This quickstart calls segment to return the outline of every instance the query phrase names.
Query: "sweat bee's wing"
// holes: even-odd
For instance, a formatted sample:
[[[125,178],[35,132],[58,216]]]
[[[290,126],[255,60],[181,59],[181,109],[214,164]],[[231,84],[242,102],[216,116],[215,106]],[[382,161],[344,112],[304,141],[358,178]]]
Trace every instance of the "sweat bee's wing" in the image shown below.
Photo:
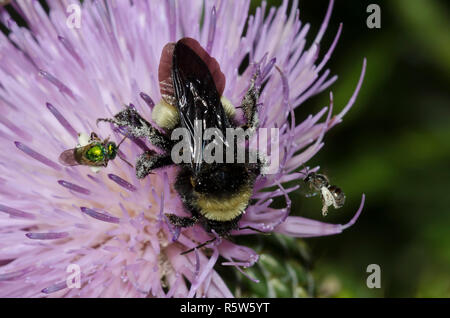
[[[230,125],[226,116],[222,105],[220,99],[225,86],[225,78],[216,60],[211,57],[200,45],[197,41],[191,38],[184,38],[175,43],[169,43],[164,49],[161,58],[159,73],[159,79],[161,83],[161,94],[166,96],[166,101],[170,101],[170,95],[173,94],[174,100],[180,116],[181,127],[186,128],[190,133],[191,163],[195,167],[195,171],[199,170],[202,159],[195,156],[203,153],[203,149],[208,141],[203,140],[203,135],[200,144],[195,142],[195,123],[201,123],[202,132],[209,128],[216,128],[220,130],[225,137],[226,130]],[[166,84],[171,82],[171,86]]]
[[[76,158],[76,154],[77,148],[72,148],[74,149],[70,149],[63,151],[59,157],[59,162],[64,165],[67,166],[74,166],[82,164],[78,162]]]

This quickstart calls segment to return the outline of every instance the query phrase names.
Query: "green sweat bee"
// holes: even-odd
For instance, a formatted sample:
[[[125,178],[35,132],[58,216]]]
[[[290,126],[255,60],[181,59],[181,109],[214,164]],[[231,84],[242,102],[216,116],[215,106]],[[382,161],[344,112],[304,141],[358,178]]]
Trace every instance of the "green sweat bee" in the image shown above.
[[[109,137],[102,141],[97,135],[96,133],[92,132],[88,140],[81,133],[79,136],[79,145],[78,147],[66,150],[59,155],[59,160],[63,165],[72,166],[83,165],[93,167],[107,167],[109,160],[114,160],[117,155],[124,161],[131,166],[133,166],[120,155],[119,148],[122,143],[126,138],[125,136],[117,146],[115,142],[109,141]]]

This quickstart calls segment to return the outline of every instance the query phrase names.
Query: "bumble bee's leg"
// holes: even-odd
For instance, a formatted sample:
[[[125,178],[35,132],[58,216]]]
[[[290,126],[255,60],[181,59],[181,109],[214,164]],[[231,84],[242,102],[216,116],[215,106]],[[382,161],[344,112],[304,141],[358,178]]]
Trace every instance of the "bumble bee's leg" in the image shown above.
[[[259,230],[251,226],[243,226],[245,227],[241,227],[237,230],[251,230],[262,234],[269,235],[272,233],[268,232],[267,232]]]
[[[257,85],[257,80],[260,75],[259,68],[252,78],[250,86],[242,101],[241,105],[237,108],[242,108],[246,121],[246,123],[241,127],[245,130],[249,128],[254,130],[258,126],[259,120],[258,122],[257,109],[257,104],[260,93],[260,89],[261,89],[259,85]]]
[[[105,118],[101,118],[97,119],[97,124],[101,121],[109,122],[117,126],[126,128],[128,134],[132,136],[137,138],[142,137],[147,137],[152,144],[157,147],[168,152],[171,148],[172,142],[169,137],[168,137],[156,129],[147,121],[132,107],[126,107],[125,109],[118,113],[111,119]]]
[[[246,227],[241,227],[237,230],[243,230],[247,229],[252,230],[256,232],[261,233],[266,235],[270,235],[271,234],[270,232],[266,232],[255,228],[250,226],[244,226]]]
[[[179,227],[190,227],[194,225],[198,222],[198,220],[195,216],[189,217],[181,217],[174,214],[170,214],[166,213],[165,215],[166,215],[172,225]]]
[[[146,151],[137,158],[136,163],[136,175],[138,179],[144,178],[149,174],[150,174],[152,170],[164,167],[173,164],[173,162],[170,156],[165,154],[161,155],[156,153],[152,151]]]
[[[202,243],[193,248],[192,248],[181,253],[179,254],[181,255],[185,255],[195,250],[196,249],[198,249],[213,242],[218,238],[216,237],[213,238]]]

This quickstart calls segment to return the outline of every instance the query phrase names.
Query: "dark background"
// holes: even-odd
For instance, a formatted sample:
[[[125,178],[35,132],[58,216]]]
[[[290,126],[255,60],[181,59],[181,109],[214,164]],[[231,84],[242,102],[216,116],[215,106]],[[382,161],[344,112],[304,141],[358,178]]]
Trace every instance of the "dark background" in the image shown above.
[[[344,25],[342,34],[328,67],[340,77],[333,86],[321,94],[305,102],[295,113],[299,122],[329,103],[328,92],[333,90],[335,113],[339,112],[353,93],[361,71],[363,57],[367,57],[367,70],[363,85],[355,105],[340,124],[326,135],[324,148],[307,164],[311,166],[319,165],[332,181],[345,191],[347,198],[345,206],[338,210],[331,209],[327,217],[323,218],[320,212],[321,204],[318,198],[306,198],[300,193],[293,194],[293,214],[333,223],[346,223],[357,210],[362,193],[366,193],[366,203],[362,214],[356,224],[340,235],[302,240],[275,235],[242,237],[237,241],[251,246],[261,253],[260,263],[246,271],[261,280],[260,284],[252,283],[235,270],[217,266],[236,296],[273,297],[450,297],[450,171],[448,163],[450,158],[450,32],[449,5],[442,1],[432,0],[352,1],[336,0],[330,24],[321,45],[322,56],[333,40],[340,22]],[[313,40],[323,20],[328,4],[328,0],[300,1],[300,19],[311,24],[308,39]],[[369,289],[366,285],[366,269],[369,264],[378,264],[381,268],[381,289]],[[367,7],[371,2],[381,6],[381,29],[369,29],[366,25]],[[282,0],[268,0],[269,5],[279,6]],[[252,13],[262,1],[252,0]]]
[[[359,78],[363,57],[367,57],[367,71],[362,88],[355,104],[342,123],[326,134],[324,147],[307,165],[319,165],[332,181],[345,191],[347,198],[346,206],[338,210],[331,209],[327,217],[323,218],[320,213],[321,204],[318,198],[305,198],[299,193],[292,195],[294,214],[333,223],[347,223],[358,208],[362,192],[366,193],[366,203],[362,214],[356,224],[340,235],[308,239],[301,241],[275,237],[259,239],[255,245],[263,252],[276,253],[274,258],[264,256],[260,266],[253,271],[267,287],[258,289],[249,283],[252,293],[271,293],[275,296],[388,297],[450,297],[450,291],[450,168],[450,124],[450,34],[449,3],[431,0],[353,1],[336,0],[330,24],[321,45],[322,56],[333,40],[340,22],[343,22],[343,33],[328,66],[334,74],[340,75],[338,81],[321,94],[305,102],[295,114],[299,121],[329,104],[328,91],[334,91],[335,113],[339,112],[351,96]],[[320,26],[328,5],[328,0],[303,1],[299,3],[301,21],[311,23],[308,39],[312,41]],[[371,2],[381,6],[381,29],[369,29],[365,23],[369,13],[365,10]],[[366,285],[368,264],[378,264],[381,268],[381,289],[369,289]],[[298,287],[287,287],[298,277]],[[281,1],[269,1],[270,5],[280,6]],[[252,9],[259,5],[260,1],[252,1]],[[280,250],[279,246],[291,246]]]

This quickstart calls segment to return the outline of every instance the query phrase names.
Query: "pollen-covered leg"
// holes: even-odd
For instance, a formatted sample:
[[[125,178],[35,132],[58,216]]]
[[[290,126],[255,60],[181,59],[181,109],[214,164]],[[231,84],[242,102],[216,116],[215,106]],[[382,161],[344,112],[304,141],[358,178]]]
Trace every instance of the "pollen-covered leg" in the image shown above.
[[[144,178],[149,174],[150,174],[152,170],[164,167],[173,164],[173,162],[170,155],[161,155],[151,151],[147,151],[142,154],[137,158],[136,163],[136,175],[138,179]]]
[[[198,220],[196,217],[181,217],[174,214],[165,214],[169,220],[172,225],[179,227],[190,227],[196,224]]]
[[[257,114],[257,103],[259,98],[260,92],[261,87],[257,84],[257,80],[260,75],[259,69],[257,70],[253,77],[251,81],[250,87],[245,95],[239,108],[242,108],[246,120],[246,124],[241,127],[245,130],[249,128],[253,129],[257,128],[259,122]]]
[[[97,119],[97,123],[101,121],[109,122],[119,127],[124,127],[127,129],[127,133],[133,137],[147,137],[151,143],[155,146],[167,151],[167,150],[171,149],[171,140],[166,136],[162,133],[156,129],[137,112],[134,107],[126,107],[125,109],[118,113],[111,119],[105,118],[101,118]]]

